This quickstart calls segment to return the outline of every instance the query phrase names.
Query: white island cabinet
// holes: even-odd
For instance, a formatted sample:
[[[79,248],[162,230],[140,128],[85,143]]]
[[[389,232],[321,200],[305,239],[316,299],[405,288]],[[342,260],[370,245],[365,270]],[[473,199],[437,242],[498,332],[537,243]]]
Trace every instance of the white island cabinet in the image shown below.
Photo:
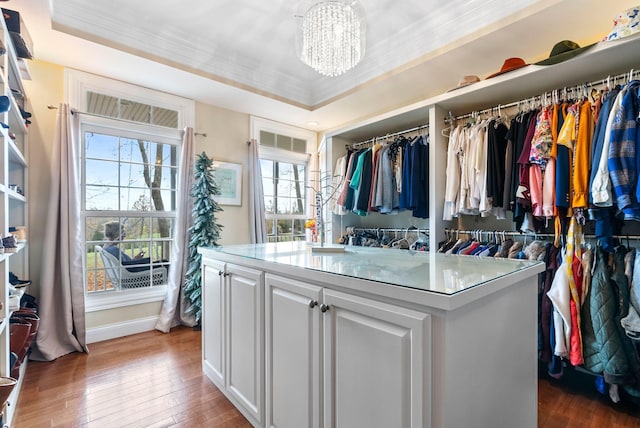
[[[545,267],[537,262],[417,253],[407,251],[349,247],[342,253],[313,253],[303,242],[202,248],[203,260],[203,371],[222,390],[254,426],[283,428],[434,427],[537,427],[537,276]]]

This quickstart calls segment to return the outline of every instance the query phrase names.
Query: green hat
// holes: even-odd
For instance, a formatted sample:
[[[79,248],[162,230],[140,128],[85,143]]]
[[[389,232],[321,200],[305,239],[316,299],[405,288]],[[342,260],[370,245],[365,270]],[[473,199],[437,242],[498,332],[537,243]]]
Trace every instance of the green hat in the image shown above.
[[[594,44],[589,45],[585,47],[581,47],[576,43],[572,41],[568,40],[563,41],[559,42],[554,45],[548,58],[535,63],[537,65],[551,65],[560,63],[572,58],[578,55],[587,49],[591,48]]]

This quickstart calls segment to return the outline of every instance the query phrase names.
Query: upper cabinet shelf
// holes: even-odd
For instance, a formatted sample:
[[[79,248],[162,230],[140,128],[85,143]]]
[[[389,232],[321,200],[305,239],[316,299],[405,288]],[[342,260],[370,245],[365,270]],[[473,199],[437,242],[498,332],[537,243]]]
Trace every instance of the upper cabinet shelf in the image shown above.
[[[633,69],[640,69],[640,34],[630,37],[614,41],[600,42],[571,59],[554,65],[544,66],[533,64],[490,79],[481,81],[457,90],[441,94],[377,116],[355,125],[328,132],[329,137],[337,136],[350,140],[361,140],[428,123],[429,109],[434,106],[457,115],[472,112],[537,96],[555,89],[560,89],[605,78],[610,75],[625,73]]]
[[[429,104],[458,113],[462,113],[517,101],[539,95],[552,90],[586,83],[629,71],[640,67],[640,35],[614,41],[600,42],[571,59],[554,65],[543,66],[539,65],[530,65],[494,78],[479,82],[458,90],[439,95],[429,100]]]

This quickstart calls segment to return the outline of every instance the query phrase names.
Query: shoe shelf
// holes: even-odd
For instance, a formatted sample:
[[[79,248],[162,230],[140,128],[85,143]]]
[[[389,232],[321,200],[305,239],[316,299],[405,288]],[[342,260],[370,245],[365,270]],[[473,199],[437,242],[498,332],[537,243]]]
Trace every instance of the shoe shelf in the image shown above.
[[[6,189],[6,192],[11,200],[19,201],[23,202],[27,202],[27,200],[25,196],[20,194],[19,193],[15,191],[10,189]]]
[[[8,111],[0,113],[0,121],[4,126],[0,127],[0,141],[3,145],[0,149],[0,234],[4,237],[9,236],[11,226],[28,228],[28,200],[26,196],[29,192],[27,168],[29,159],[28,130],[27,120],[33,120],[28,113],[30,109],[26,92],[22,81],[23,76],[17,55],[4,19],[0,19],[0,38],[6,50],[5,54],[0,56],[0,95],[8,96],[10,107]],[[0,303],[3,307],[0,311],[0,376],[11,376],[11,332],[15,331],[10,320],[12,316],[18,316],[14,311],[20,308],[20,301],[27,288],[17,286],[14,292],[9,281],[9,273],[14,273],[19,278],[29,278],[29,254],[26,241],[17,242],[13,251],[0,254]],[[25,357],[19,369],[18,383],[10,395],[4,408],[0,407],[0,412],[4,412],[1,426],[11,426],[28,357]],[[18,372],[16,366],[14,373]],[[22,350],[26,348],[17,347]]]
[[[8,151],[9,158],[9,162],[20,166],[26,169],[27,165],[27,162],[22,152],[18,147],[13,140],[9,139],[7,141],[9,150]]]

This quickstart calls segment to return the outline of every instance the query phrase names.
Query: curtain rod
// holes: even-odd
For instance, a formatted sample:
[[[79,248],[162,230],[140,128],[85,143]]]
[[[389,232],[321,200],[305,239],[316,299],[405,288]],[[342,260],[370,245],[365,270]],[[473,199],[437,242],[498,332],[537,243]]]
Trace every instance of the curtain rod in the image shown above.
[[[508,108],[518,106],[522,104],[538,101],[542,102],[549,99],[550,94],[553,98],[554,93],[557,93],[561,89],[554,89],[543,94],[506,104],[499,104],[496,106],[482,110],[469,113],[454,117],[450,111],[449,115],[443,119],[450,124],[455,121],[492,112],[496,110],[500,111],[503,108]],[[604,84],[610,86],[612,81],[615,84],[620,79],[628,81],[632,81],[634,75],[640,76],[640,70],[631,69],[630,71],[613,76],[609,76],[606,78],[582,84],[572,85],[568,90],[566,86],[562,90],[564,97],[569,92],[577,91]]]
[[[367,140],[360,142],[345,145],[347,149],[351,148],[352,149],[357,147],[374,143],[379,139],[386,139],[404,134],[418,131],[429,128],[428,124],[415,127],[401,131],[390,133],[383,136],[377,136]]]
[[[108,116],[87,112],[80,111],[75,109],[69,109],[72,115],[78,114],[107,119],[119,121],[127,123],[139,125],[142,124],[148,126],[158,127],[164,129],[168,129],[166,127],[154,124],[150,124],[146,123],[133,121],[131,120]],[[207,137],[207,133],[194,132],[194,136],[198,136]],[[58,107],[50,104],[46,106],[50,110],[54,110],[58,109]],[[169,129],[173,128],[168,128]]]

